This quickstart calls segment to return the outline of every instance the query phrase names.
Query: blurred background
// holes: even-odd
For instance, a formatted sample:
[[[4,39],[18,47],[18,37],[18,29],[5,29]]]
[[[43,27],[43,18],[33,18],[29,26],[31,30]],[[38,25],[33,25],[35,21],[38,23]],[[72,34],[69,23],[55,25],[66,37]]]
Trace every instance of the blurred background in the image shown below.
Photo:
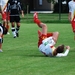
[[[41,21],[49,23],[47,22],[54,22],[52,23],[57,22],[63,22],[61,23],[67,22],[68,24],[68,2],[71,0],[21,0],[21,1],[25,15],[24,19],[23,17],[21,21],[24,22],[33,22],[33,14],[36,10],[39,14],[39,19],[41,19]]]

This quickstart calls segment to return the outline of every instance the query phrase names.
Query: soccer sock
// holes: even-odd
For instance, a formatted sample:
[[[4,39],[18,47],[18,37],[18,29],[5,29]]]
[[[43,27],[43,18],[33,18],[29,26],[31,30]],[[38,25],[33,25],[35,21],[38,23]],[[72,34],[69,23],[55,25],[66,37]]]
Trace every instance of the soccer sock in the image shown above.
[[[16,36],[15,29],[14,27],[11,28],[13,36]]]
[[[3,26],[5,26],[5,22],[3,22]]]
[[[17,26],[16,31],[17,34],[20,28],[20,26]]]
[[[72,21],[71,20],[72,28],[73,32],[75,32],[75,15]]]

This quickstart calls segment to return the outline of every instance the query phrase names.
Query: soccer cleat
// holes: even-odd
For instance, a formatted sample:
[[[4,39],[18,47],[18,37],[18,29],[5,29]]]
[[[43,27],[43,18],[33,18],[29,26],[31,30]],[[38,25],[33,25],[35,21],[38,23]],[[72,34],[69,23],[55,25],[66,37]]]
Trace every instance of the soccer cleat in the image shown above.
[[[16,36],[12,37],[15,38],[16,38]]]
[[[33,19],[38,19],[38,13],[36,11],[33,16],[35,18]]]
[[[19,37],[19,33],[17,32],[16,31],[16,36]]]
[[[16,38],[16,32],[14,31],[11,33],[13,34],[13,38]]]
[[[74,35],[74,39],[75,41],[75,37]]]
[[[0,52],[4,52],[1,50],[0,48]]]

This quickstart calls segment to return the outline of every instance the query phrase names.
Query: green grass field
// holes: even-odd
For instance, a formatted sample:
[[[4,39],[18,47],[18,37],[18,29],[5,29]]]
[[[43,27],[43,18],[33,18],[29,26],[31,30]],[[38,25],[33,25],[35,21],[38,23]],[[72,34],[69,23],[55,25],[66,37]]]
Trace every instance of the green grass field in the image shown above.
[[[69,23],[68,18],[68,13],[61,13],[59,17],[59,13],[54,14],[56,13],[49,14],[51,13],[44,14],[44,13],[41,14],[40,12],[38,15],[40,20],[43,22],[48,23]],[[27,23],[25,22],[29,23],[33,23],[33,14],[25,14],[25,17],[20,19],[23,19],[21,20],[23,24],[24,23]],[[60,21],[59,19],[60,17]]]
[[[60,35],[59,36],[58,41],[56,45],[57,47],[60,44],[68,45],[72,48],[71,49],[67,57],[55,58],[57,57],[46,57],[41,53],[39,51],[37,45],[38,39],[37,30],[39,29],[37,25],[33,23],[28,23],[30,24],[25,23],[21,23],[21,27],[19,32],[20,36],[21,37],[15,38],[14,37],[13,39],[12,34],[10,29],[10,35],[5,35],[4,38],[3,49],[3,53],[0,53],[0,75],[74,75],[75,73],[75,45],[74,36],[72,31],[71,26],[70,24],[57,24],[59,23],[54,24],[49,23],[47,24],[48,28],[48,31],[51,32],[55,31],[59,31]]]

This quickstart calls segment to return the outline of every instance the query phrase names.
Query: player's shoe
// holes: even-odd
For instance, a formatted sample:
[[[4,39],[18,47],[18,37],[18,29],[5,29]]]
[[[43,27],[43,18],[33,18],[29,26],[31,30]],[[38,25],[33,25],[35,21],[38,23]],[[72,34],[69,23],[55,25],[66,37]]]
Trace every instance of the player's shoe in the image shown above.
[[[16,38],[16,36],[12,37],[15,38]]]
[[[4,52],[1,50],[0,48],[0,52]]]
[[[19,37],[19,33],[17,32],[16,31],[16,36]]]
[[[38,19],[38,13],[36,11],[33,16],[34,20],[37,19]]]
[[[16,38],[16,32],[14,30],[13,34],[13,38]]]

